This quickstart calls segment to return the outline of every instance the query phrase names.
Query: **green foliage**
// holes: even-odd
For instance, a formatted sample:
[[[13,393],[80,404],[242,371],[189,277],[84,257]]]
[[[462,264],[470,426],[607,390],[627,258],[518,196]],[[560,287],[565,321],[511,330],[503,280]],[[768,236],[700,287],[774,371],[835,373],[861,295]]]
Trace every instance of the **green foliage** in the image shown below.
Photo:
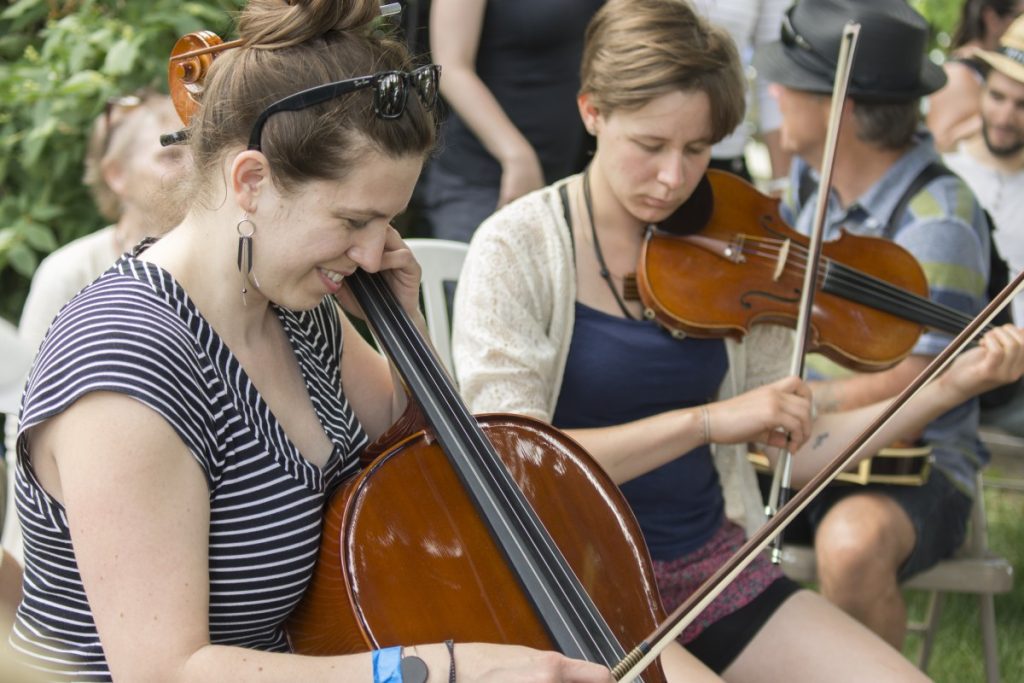
[[[911,0],[910,4],[928,20],[930,24],[938,30],[948,33],[952,33],[960,17],[963,0]]]
[[[949,42],[959,20],[962,6],[964,0],[911,0],[910,4],[928,20],[932,30],[932,47],[944,51],[948,48]]]
[[[941,615],[929,673],[936,683],[959,683],[985,680],[977,597],[969,594],[950,594]],[[1024,510],[1024,490],[1019,487],[1024,478],[1024,462],[1018,452],[1002,457],[996,457],[985,476],[988,485],[985,492],[990,546],[994,552],[1007,558],[1015,568],[1024,567],[1024,526],[1021,521]],[[998,639],[998,654],[1003,681],[1024,681],[1024,650],[1020,647],[1024,634],[1024,587],[1018,579],[1010,593],[995,598]],[[909,606],[914,617],[919,618],[924,611],[924,593],[911,592]],[[909,638],[904,652],[912,658],[916,658],[921,638]],[[1000,483],[1008,484],[1014,488],[1000,488]]]
[[[37,261],[56,247],[104,225],[81,181],[86,138],[90,126],[108,98],[148,86],[166,91],[167,57],[178,36],[205,28],[224,36],[231,26],[231,14],[243,4],[242,0],[116,0],[108,3],[95,0],[15,0],[0,12],[0,315],[16,321]]]

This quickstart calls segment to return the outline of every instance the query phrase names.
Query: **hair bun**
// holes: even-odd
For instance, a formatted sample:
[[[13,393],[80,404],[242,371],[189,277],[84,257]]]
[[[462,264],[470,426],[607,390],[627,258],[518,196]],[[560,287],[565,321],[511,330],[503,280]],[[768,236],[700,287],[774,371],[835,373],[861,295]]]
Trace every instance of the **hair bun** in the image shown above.
[[[262,49],[275,49],[298,45],[321,36],[331,31],[353,31],[365,28],[379,15],[379,4],[377,0],[250,0],[239,16],[238,27],[239,37],[245,40],[247,47]]]

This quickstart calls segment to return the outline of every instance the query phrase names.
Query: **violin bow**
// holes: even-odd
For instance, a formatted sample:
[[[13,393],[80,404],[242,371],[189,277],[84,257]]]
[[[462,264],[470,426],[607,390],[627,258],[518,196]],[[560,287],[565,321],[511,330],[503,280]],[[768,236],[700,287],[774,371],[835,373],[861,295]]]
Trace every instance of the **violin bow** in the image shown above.
[[[808,247],[808,262],[805,268],[796,327],[796,341],[791,364],[790,375],[803,378],[817,275],[820,263],[825,220],[839,134],[842,118],[842,109],[845,102],[860,25],[849,21],[844,27],[838,52],[836,76],[834,84],[813,224]],[[791,494],[792,456],[790,450],[785,447],[780,449],[779,458],[774,471],[768,501],[764,512],[769,520],[776,515],[779,508],[786,503]],[[782,533],[773,540],[770,557],[773,564],[780,564],[782,557]]]
[[[849,446],[803,487],[725,563],[711,576],[653,632],[614,667],[612,672],[616,680],[634,680],[667,645],[674,640],[769,543],[829,484],[860,455],[865,444],[880,430],[896,417],[908,402],[915,396],[985,329],[995,317],[1024,287],[1024,271],[1018,274],[874,420]]]

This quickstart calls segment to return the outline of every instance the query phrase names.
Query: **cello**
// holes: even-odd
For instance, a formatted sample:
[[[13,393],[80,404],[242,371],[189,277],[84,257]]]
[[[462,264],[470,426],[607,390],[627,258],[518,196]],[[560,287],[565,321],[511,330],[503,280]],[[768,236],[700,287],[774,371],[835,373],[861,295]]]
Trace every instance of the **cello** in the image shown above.
[[[510,642],[548,649],[612,665],[624,655],[616,641],[635,642],[661,612],[642,537],[618,489],[575,443],[544,423],[516,415],[470,416],[433,352],[394,301],[381,278],[359,272],[350,284],[385,350],[399,368],[430,427],[420,430],[411,415],[379,440],[385,450],[329,504],[317,574],[287,628],[296,651],[309,654],[332,654],[403,642],[429,642],[446,639]],[[351,615],[337,608],[342,597],[352,604]],[[639,570],[644,582],[626,578]]]
[[[302,654],[342,654],[401,644],[455,640],[522,644],[612,666],[626,655],[621,643],[635,643],[664,617],[641,532],[618,488],[578,445],[545,423],[518,416],[496,415],[477,418],[469,414],[443,367],[379,275],[359,272],[346,279],[381,345],[403,378],[411,398],[409,412],[364,455],[365,470],[337,492],[328,506],[318,567],[303,601],[286,626],[293,650]],[[186,36],[174,47],[168,72],[180,115],[186,124],[202,93],[202,80],[216,53],[233,46],[205,33]],[[657,664],[644,674],[650,681],[665,681]],[[186,134],[167,137],[168,144],[185,140]]]

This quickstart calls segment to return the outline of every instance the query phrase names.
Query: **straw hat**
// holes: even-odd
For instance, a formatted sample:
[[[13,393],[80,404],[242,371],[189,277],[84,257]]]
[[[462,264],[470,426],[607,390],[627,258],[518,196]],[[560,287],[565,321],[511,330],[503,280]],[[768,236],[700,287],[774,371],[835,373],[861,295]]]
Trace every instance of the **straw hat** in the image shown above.
[[[997,51],[978,50],[973,55],[983,61],[996,70],[1014,80],[1024,82],[1024,14],[1014,21],[1000,39],[1000,46]]]

